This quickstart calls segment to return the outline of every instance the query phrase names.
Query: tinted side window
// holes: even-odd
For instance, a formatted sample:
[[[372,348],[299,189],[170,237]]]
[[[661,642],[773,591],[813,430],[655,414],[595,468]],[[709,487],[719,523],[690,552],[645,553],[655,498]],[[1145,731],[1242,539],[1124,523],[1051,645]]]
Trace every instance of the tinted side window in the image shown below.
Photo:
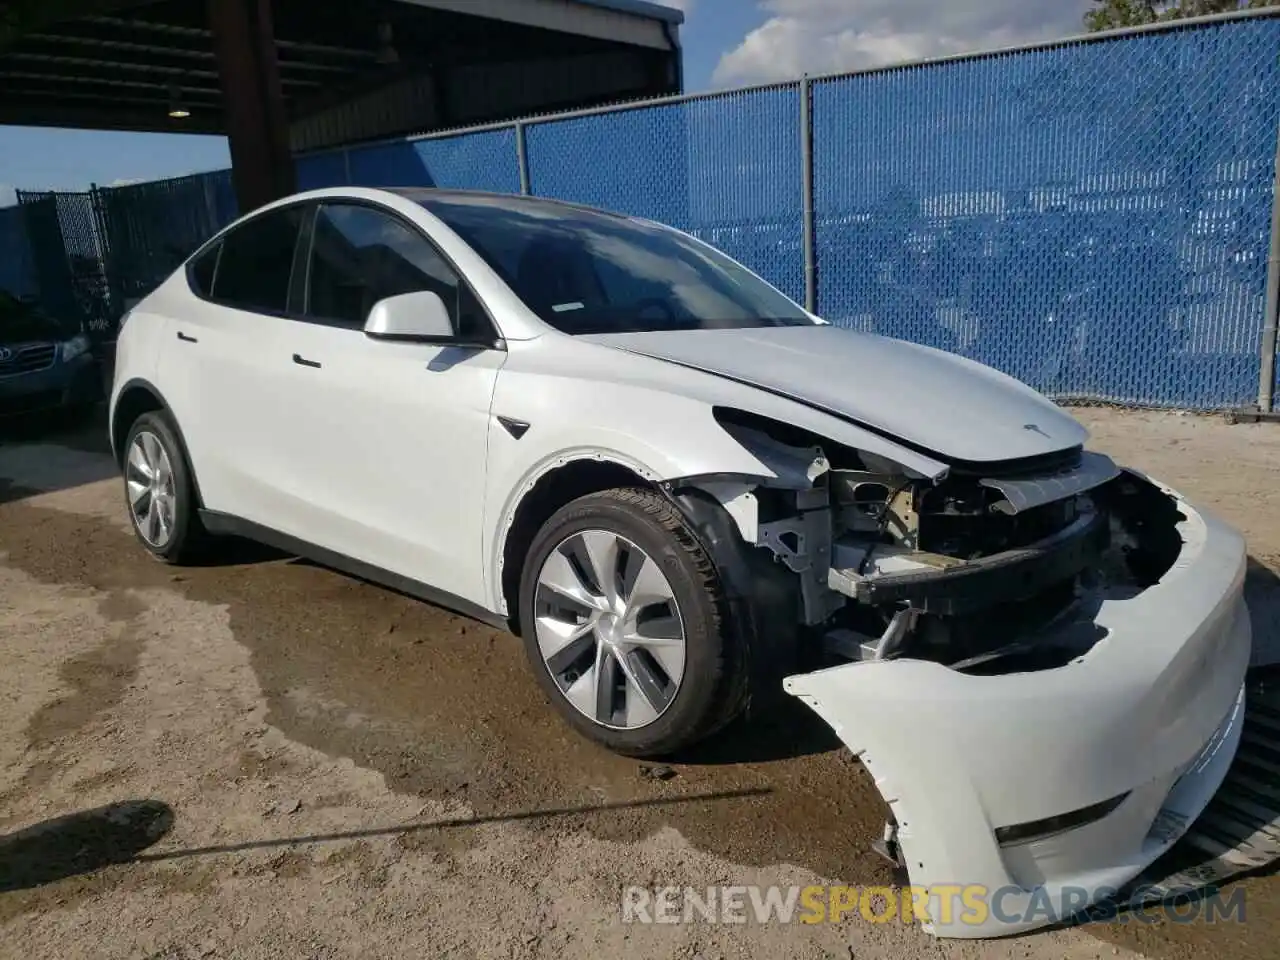
[[[214,280],[213,299],[232,305],[257,312],[285,312],[288,306],[288,297],[295,248],[303,215],[302,206],[292,206],[268,212],[245,223],[226,234],[221,244],[222,250]]]
[[[218,242],[204,252],[190,264],[188,277],[194,292],[203,297],[211,296],[215,273],[222,244]]]
[[[373,305],[387,297],[424,290],[436,292],[448,307],[456,331],[467,334],[484,328],[479,306],[449,264],[426,238],[396,217],[367,206],[326,204],[317,211],[313,234],[307,315],[317,319],[362,328]]]

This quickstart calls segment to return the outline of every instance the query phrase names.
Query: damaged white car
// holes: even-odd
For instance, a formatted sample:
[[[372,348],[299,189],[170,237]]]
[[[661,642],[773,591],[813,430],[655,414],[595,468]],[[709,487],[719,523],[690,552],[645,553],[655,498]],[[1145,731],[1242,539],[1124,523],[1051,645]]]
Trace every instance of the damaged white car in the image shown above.
[[[254,212],[214,238],[132,312],[120,335],[110,430],[137,536],[156,557],[183,562],[224,532],[257,538],[508,627],[523,636],[536,678],[572,726],[614,750],[636,756],[670,755],[786,689],[829,723],[872,773],[893,814],[882,845],[919,886],[974,885],[1062,903],[1064,889],[1120,887],[1171,846],[1217,790],[1238,745],[1251,632],[1241,592],[1246,553],[1240,536],[1160,484],[1083,448],[1087,432],[1062,410],[1011,378],[948,353],[826,325],[745,268],[686,234],[642,220],[545,200],[458,192],[343,188],[301,194]],[[983,923],[931,919],[936,933],[972,937],[1033,926],[1009,896]],[[828,665],[807,673],[800,666],[816,649]]]

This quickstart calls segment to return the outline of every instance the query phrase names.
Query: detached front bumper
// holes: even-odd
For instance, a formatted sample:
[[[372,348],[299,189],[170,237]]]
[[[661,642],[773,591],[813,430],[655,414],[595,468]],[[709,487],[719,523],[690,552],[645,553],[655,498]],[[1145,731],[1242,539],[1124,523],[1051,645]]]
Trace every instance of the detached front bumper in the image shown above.
[[[992,676],[967,675],[928,661],[897,659],[852,663],[788,678],[783,686],[822,716],[866,766],[896,817],[898,845],[914,888],[928,890],[926,929],[940,936],[972,938],[1013,934],[1062,920],[1123,888],[1182,836],[1221,785],[1239,744],[1252,633],[1242,594],[1247,552],[1241,535],[1162,486],[1176,501],[1184,518],[1176,525],[1184,545],[1174,565],[1159,582],[1132,598],[1103,601],[1092,621],[1106,633],[1086,654],[1057,669]]]

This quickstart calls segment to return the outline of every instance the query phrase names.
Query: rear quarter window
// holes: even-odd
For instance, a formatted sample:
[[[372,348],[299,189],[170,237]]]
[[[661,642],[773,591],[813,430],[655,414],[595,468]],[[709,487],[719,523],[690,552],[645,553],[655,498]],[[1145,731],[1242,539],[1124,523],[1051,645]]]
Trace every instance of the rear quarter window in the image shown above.
[[[194,293],[203,298],[211,297],[219,257],[222,246],[221,240],[202,253],[189,264],[187,273],[189,283]]]
[[[282,313],[287,310],[294,257],[304,212],[303,206],[295,205],[271,210],[258,215],[234,228],[223,237],[212,289],[212,300],[246,310],[267,313]]]

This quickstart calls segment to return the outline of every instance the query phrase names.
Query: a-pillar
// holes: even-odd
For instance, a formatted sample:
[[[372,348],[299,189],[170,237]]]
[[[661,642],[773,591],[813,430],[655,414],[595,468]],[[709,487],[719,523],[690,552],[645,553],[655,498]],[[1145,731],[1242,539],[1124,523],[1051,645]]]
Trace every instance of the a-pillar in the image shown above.
[[[232,162],[233,181],[241,214],[296,191],[295,171],[289,147],[288,119],[283,98],[276,53],[270,0],[208,0],[208,15],[223,96],[225,125]]]

